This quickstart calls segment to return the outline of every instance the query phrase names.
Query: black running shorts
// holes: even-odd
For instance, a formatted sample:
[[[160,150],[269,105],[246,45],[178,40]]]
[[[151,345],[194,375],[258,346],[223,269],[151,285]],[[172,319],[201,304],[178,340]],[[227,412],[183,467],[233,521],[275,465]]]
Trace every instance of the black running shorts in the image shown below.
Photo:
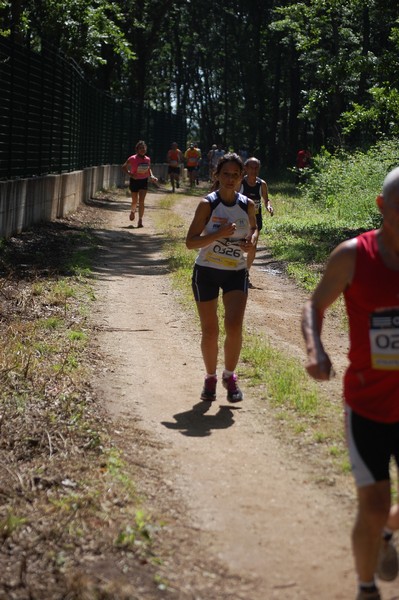
[[[259,233],[262,231],[263,227],[263,222],[261,208],[257,214],[256,212],[256,220]]]
[[[136,179],[130,178],[129,183],[129,188],[131,192],[137,192],[142,189],[147,190],[148,188],[148,180],[147,178],[141,179]]]
[[[248,270],[244,268],[239,270],[225,270],[197,265],[195,264],[192,279],[192,288],[196,302],[209,301],[218,298],[220,289],[222,289],[224,294],[231,291],[238,290],[243,291],[246,295],[248,292]]]
[[[352,411],[350,407],[346,404],[346,431],[349,454],[353,473],[357,487],[361,487],[390,479],[389,467],[391,457],[395,458],[397,464],[399,467],[399,423],[383,423],[367,419]]]

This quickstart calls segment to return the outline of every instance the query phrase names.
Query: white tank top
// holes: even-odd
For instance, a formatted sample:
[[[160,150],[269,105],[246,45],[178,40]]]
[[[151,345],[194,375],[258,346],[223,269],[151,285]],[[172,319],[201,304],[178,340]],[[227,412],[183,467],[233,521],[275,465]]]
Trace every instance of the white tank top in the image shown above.
[[[228,222],[236,224],[236,229],[233,235],[227,238],[223,237],[200,249],[196,259],[196,264],[202,266],[225,270],[240,270],[246,268],[247,264],[247,260],[238,243],[250,233],[250,227],[248,215],[248,198],[236,192],[235,204],[228,205],[223,202],[217,191],[210,194],[205,198],[210,204],[211,212],[209,220],[204,229],[204,234],[208,234],[220,228],[220,226]]]

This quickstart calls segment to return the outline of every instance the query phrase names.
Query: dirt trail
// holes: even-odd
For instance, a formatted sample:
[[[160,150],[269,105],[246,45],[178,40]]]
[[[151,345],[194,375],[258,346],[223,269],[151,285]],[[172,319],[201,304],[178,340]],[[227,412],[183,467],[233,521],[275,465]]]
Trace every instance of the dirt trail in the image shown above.
[[[128,220],[128,199],[119,197],[102,204],[108,223],[99,233],[102,246],[97,268],[97,307],[93,317],[99,328],[98,341],[107,357],[104,373],[100,374],[95,384],[114,419],[118,444],[128,446],[130,425],[139,429],[150,443],[152,452],[136,450],[136,460],[146,465],[137,475],[155,511],[162,512],[171,528],[165,531],[174,554],[165,563],[165,574],[175,591],[172,597],[211,600],[222,598],[249,600],[299,599],[316,600],[351,599],[355,597],[355,583],[349,537],[353,514],[352,500],[338,488],[319,487],[314,471],[296,454],[295,446],[285,447],[273,431],[274,423],[257,399],[257,388],[244,385],[245,399],[241,406],[229,406],[221,389],[217,401],[208,409],[198,399],[203,380],[203,370],[197,326],[181,312],[167,276],[167,264],[161,253],[161,236],[155,233],[151,218],[159,208],[160,194],[148,194],[143,229],[132,228]],[[276,266],[261,245],[251,278],[255,288],[250,293],[246,321],[247,326],[266,333],[271,340],[295,355],[303,356],[304,350],[299,330],[299,317],[304,297],[292,284],[273,270]],[[332,327],[324,332],[332,348],[337,371],[342,374],[345,362],[346,339]],[[178,196],[177,211],[188,219],[198,202],[197,198]],[[341,380],[338,376],[328,389],[331,397],[339,397]],[[386,600],[394,598],[392,585],[384,590]]]

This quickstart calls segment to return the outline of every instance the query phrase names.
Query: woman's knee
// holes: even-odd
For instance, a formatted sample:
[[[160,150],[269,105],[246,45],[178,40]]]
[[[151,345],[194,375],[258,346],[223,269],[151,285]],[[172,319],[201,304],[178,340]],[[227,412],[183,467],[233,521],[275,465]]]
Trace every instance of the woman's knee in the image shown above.
[[[227,335],[232,336],[241,336],[243,327],[243,318],[237,316],[230,318],[226,314],[224,321],[225,330]]]
[[[206,340],[213,341],[218,340],[219,333],[219,329],[217,325],[211,324],[203,324],[202,327],[202,338]]]

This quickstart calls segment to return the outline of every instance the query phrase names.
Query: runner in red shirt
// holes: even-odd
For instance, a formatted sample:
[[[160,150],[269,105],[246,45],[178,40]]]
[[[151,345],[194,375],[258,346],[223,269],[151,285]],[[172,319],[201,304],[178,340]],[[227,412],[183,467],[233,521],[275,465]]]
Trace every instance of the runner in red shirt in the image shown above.
[[[199,166],[201,159],[201,152],[199,148],[195,147],[194,143],[190,143],[190,144],[184,155],[184,158],[186,162],[186,166],[189,178],[190,188],[194,186],[198,176],[198,172]]]
[[[306,173],[305,169],[309,169],[311,165],[311,154],[308,148],[305,148],[298,151],[296,158],[296,179],[295,177],[296,184],[300,183],[301,179],[303,179]]]
[[[380,229],[366,233],[342,243],[332,252],[322,279],[303,310],[302,327],[308,354],[307,372],[315,379],[328,381],[332,372],[332,365],[321,340],[322,323],[325,311],[340,295],[344,295],[349,322],[350,349],[349,354],[350,363],[345,375],[344,390],[347,443],[358,494],[358,512],[352,535],[352,541],[359,586],[357,600],[382,600],[374,579],[375,572],[383,580],[393,580],[398,574],[398,559],[392,536],[394,530],[399,529],[399,504],[391,505],[390,460],[392,456],[399,465],[399,167],[389,173],[384,181],[382,194],[377,196],[377,204],[383,217],[383,223]]]
[[[178,144],[175,142],[173,142],[167,154],[168,172],[170,180],[172,187],[172,191],[175,192],[175,187],[179,188],[180,182],[180,164],[184,162],[183,152],[178,148]]]
[[[298,169],[302,169],[310,166],[310,161],[311,155],[308,149],[303,149],[298,151],[296,161],[296,166]]]

